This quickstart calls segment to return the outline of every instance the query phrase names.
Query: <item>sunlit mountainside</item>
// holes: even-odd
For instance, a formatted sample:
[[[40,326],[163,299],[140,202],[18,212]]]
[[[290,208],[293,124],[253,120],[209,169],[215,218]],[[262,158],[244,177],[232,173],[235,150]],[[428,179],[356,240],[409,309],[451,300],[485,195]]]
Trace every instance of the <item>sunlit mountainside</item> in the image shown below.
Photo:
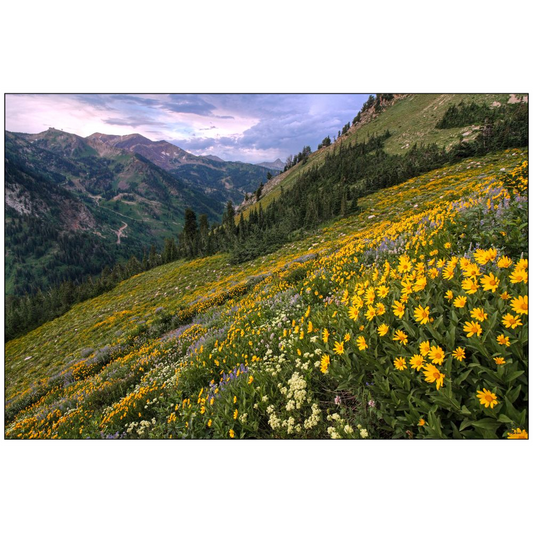
[[[76,304],[63,315],[7,342],[5,360],[6,438],[130,439],[135,438],[356,438],[528,438],[528,150],[523,134],[527,103],[508,104],[509,95],[483,95],[466,101],[458,95],[379,95],[334,142],[308,154],[275,177],[238,212],[226,211],[207,248],[201,249],[198,230],[189,232],[185,221],[182,241],[193,235],[187,256],[130,276],[98,296]]]

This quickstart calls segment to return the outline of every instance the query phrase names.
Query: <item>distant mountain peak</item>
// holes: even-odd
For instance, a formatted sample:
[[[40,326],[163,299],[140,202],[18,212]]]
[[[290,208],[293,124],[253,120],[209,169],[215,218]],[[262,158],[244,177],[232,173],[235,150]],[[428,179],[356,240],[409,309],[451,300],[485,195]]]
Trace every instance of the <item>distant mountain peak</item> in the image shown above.
[[[285,165],[279,158],[272,162],[265,162],[259,163],[256,165],[268,168],[274,170],[283,170],[285,166]]]
[[[217,156],[213,155],[203,155],[200,157],[204,157],[204,158],[219,162],[225,162],[224,160]]]

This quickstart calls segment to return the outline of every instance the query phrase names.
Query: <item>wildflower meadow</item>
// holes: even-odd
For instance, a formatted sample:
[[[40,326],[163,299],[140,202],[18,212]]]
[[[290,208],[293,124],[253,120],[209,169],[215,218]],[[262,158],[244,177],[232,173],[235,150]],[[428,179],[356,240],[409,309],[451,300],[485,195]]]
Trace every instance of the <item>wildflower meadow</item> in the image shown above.
[[[104,295],[75,306],[67,314],[6,345],[6,437],[12,439],[254,438],[269,439],[425,439],[528,438],[528,152],[516,149],[442,168],[360,199],[361,211],[306,235],[269,255],[235,267],[225,255],[175,262],[135,276]]]

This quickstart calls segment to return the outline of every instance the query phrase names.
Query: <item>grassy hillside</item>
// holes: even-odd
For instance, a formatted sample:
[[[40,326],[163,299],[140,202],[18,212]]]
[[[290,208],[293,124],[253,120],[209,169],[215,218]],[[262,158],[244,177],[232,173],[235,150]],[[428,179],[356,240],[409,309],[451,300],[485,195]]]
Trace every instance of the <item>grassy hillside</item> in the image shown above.
[[[65,315],[6,345],[6,437],[11,438],[232,438],[245,437],[278,438],[501,437],[527,429],[527,204],[524,185],[527,179],[527,151],[513,150],[440,169],[361,199],[361,212],[326,227],[265,257],[234,267],[225,255],[169,264],[129,279],[110,292],[76,306]],[[504,188],[501,180],[511,172],[515,183]]]
[[[321,165],[324,161],[326,154],[338,149],[339,143],[360,142],[366,141],[370,136],[382,134],[389,129],[391,136],[385,143],[385,152],[392,154],[404,154],[416,143],[424,142],[426,144],[434,143],[441,147],[448,148],[461,140],[472,140],[478,130],[477,126],[466,126],[461,128],[439,129],[435,127],[449,106],[463,102],[502,106],[510,101],[510,94],[411,94],[396,100],[395,103],[367,122],[351,127],[347,134],[330,146],[314,151],[305,164],[300,163],[278,176],[265,186],[263,196],[259,203],[265,208],[276,198],[280,196],[282,187],[287,191],[303,173],[314,165]],[[257,203],[249,203],[243,211],[246,219],[248,215],[250,206],[257,207]],[[324,132],[325,135],[332,132]]]

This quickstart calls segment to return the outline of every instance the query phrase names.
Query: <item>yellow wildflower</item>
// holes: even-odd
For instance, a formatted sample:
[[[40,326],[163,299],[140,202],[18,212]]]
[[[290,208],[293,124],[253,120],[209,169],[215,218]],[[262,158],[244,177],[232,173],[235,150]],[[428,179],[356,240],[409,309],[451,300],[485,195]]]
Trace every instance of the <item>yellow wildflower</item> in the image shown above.
[[[425,363],[424,357],[418,354],[415,354],[410,358],[409,363],[411,367],[418,371],[421,370]]]
[[[364,351],[367,347],[368,349],[368,345],[366,342],[365,338],[361,335],[357,337],[356,342],[357,345],[359,350]]]
[[[517,266],[513,272],[510,277],[510,281],[514,284],[522,282],[526,284],[527,284],[528,280],[528,274],[526,270],[520,269]]]
[[[389,326],[385,324],[381,324],[378,328],[378,332],[379,336],[383,336],[387,334],[389,330]]]
[[[407,368],[406,361],[404,357],[398,357],[394,359],[394,364],[395,368],[401,371],[405,370]]]
[[[506,256],[502,256],[498,261],[497,264],[499,268],[507,268],[511,266],[513,262],[510,258]]]
[[[488,316],[486,312],[485,312],[483,308],[474,308],[471,312],[470,314],[472,318],[477,320],[480,322],[482,322],[488,318]]]
[[[405,305],[399,301],[395,300],[393,305],[392,306],[393,312],[398,318],[402,318],[404,316],[405,310]]]
[[[514,311],[519,314],[528,314],[528,297],[527,295],[525,296],[519,296],[511,301],[511,306],[513,310]]]
[[[438,346],[431,346],[430,350],[428,355],[431,360],[432,363],[441,365],[444,362],[445,354],[442,348]]]
[[[495,292],[499,285],[500,281],[498,278],[493,275],[493,273],[489,273],[488,275],[484,275],[481,279],[481,283],[484,291],[490,291]]]
[[[424,308],[420,305],[415,309],[414,313],[414,317],[416,321],[422,323],[420,324],[425,324],[429,322],[429,315],[430,313],[429,309],[429,305]]]
[[[510,346],[509,337],[506,336],[502,334],[501,334],[497,337],[497,341],[500,345],[509,346]]]
[[[408,335],[404,332],[401,330],[396,330],[395,334],[394,332],[393,340],[399,341],[401,345],[402,344],[406,345],[408,341]]]
[[[429,383],[436,383],[437,391],[443,384],[443,380],[445,376],[438,368],[431,364],[428,364],[424,367],[425,381]]]
[[[481,404],[482,405],[487,408],[489,407],[492,408],[499,403],[497,400],[497,396],[489,390],[483,388],[483,391],[477,391],[477,396]]]
[[[465,358],[465,352],[464,348],[460,347],[458,347],[452,352],[452,356],[456,359],[460,361],[463,361]]]
[[[370,321],[373,320],[373,319],[376,315],[376,311],[374,307],[373,306],[369,306],[367,311],[365,314],[365,316],[369,322]]]
[[[386,310],[385,306],[383,303],[379,302],[376,306],[375,309],[377,317],[378,316],[385,314]]]
[[[338,342],[339,341],[335,341],[333,352],[341,356],[344,352],[344,341]]]
[[[461,285],[467,294],[474,294],[478,290],[479,286],[475,278],[468,278],[464,280],[463,280]]]
[[[358,308],[354,306],[350,306],[348,314],[349,318],[355,321],[357,321],[359,313]]]
[[[502,322],[505,327],[514,329],[518,326],[519,326],[523,325],[519,317],[520,316],[512,316],[514,315],[508,313],[502,317]]]
[[[467,297],[465,296],[460,296],[456,297],[453,303],[454,306],[458,308],[462,308],[466,305],[467,301]]]
[[[476,334],[477,334],[478,338],[482,333],[482,329],[479,323],[475,322],[469,322],[467,321],[465,327],[464,325],[464,330],[467,334],[467,337],[471,337]]]
[[[430,349],[430,341],[423,341],[420,345],[420,351],[421,355],[425,357],[429,353]]]
[[[512,429],[512,433],[508,433],[507,439],[528,439],[528,434],[526,430],[521,430],[520,428]]]

